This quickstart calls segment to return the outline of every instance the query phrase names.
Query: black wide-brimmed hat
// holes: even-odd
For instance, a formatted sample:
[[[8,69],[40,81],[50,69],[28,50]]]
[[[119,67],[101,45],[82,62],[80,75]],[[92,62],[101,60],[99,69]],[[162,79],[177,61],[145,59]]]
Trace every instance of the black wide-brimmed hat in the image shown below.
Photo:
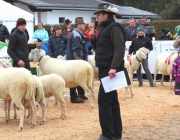
[[[72,20],[71,22],[68,18],[66,21],[65,19],[65,24],[68,24],[72,22]]]
[[[94,13],[94,15],[98,13],[99,12],[103,11],[109,13],[111,13],[115,15],[118,11],[118,9],[112,5],[107,3],[101,3],[103,4],[99,4],[98,7],[97,11]]]

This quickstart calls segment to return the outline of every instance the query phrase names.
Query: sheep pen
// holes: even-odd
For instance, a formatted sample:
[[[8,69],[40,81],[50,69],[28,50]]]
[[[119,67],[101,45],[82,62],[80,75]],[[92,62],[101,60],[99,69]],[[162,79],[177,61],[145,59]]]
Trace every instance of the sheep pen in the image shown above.
[[[120,104],[121,114],[123,126],[123,140],[151,140],[149,139],[158,140],[176,140],[180,139],[180,131],[179,133],[180,125],[180,101],[179,96],[173,94],[169,94],[170,92],[168,89],[169,82],[164,82],[164,86],[158,86],[157,88],[153,88],[149,87],[149,83],[145,81],[142,87],[133,87],[133,91],[137,94],[132,99],[129,95],[127,100],[123,100],[124,89],[118,89],[118,96]],[[66,121],[59,119],[59,115],[60,103],[55,108],[54,103],[54,97],[50,97],[49,105],[46,112],[46,123],[43,125],[37,125],[32,130],[28,125],[29,119],[25,118],[24,122],[24,126],[27,130],[22,133],[17,133],[15,130],[18,123],[18,119],[13,120],[13,108],[11,105],[11,116],[10,123],[8,125],[4,123],[4,111],[2,106],[3,102],[0,102],[0,135],[1,139],[25,139],[30,140],[34,139],[43,140],[55,139],[70,140],[96,140],[101,133],[101,131],[99,123],[97,98],[94,99],[94,109],[90,111],[86,109],[89,105],[87,100],[82,104],[71,104],[69,97],[69,89],[67,88],[65,89],[66,93],[64,99],[65,99],[68,116]],[[42,112],[40,108],[37,108],[36,115],[37,122],[41,121]],[[96,79],[94,88],[96,96],[98,92],[99,86],[99,81]],[[18,118],[20,117],[19,111],[17,111]],[[134,81],[134,84],[137,84],[137,81]]]

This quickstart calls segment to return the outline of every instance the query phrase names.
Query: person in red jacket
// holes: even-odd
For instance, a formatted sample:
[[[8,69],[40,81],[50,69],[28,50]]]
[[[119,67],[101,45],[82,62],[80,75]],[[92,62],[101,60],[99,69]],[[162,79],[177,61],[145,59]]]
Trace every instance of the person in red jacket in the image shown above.
[[[90,41],[90,37],[89,33],[94,27],[94,22],[90,22],[88,26],[89,29],[85,31],[86,41],[86,45],[88,49],[88,55],[89,55],[93,54],[94,50],[93,52],[92,46]],[[96,37],[98,36],[98,31],[96,30],[95,29]]]

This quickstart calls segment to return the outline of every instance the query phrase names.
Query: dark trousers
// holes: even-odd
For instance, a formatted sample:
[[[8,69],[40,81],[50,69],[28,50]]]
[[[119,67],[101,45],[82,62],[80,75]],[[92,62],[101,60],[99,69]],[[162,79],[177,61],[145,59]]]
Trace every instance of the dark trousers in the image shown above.
[[[5,39],[0,39],[1,42],[5,42]]]
[[[110,139],[113,139],[113,137],[122,137],[122,124],[120,112],[120,105],[118,101],[118,95],[116,90],[112,91],[108,93],[105,93],[104,89],[101,83],[100,84],[98,96],[99,114],[100,125],[102,130],[102,135]],[[101,69],[99,67],[99,79],[104,78],[102,77],[108,76],[109,68],[105,68]],[[100,81],[101,82],[101,79]]]
[[[142,66],[150,83],[153,83],[153,79],[149,69],[148,66],[148,58],[144,59],[142,61]],[[137,71],[137,75],[139,83],[143,83],[142,78],[141,69],[141,65],[140,65]]]
[[[72,88],[70,88],[70,97],[72,101],[74,99],[77,98],[77,96],[79,95],[84,95],[85,93],[83,88],[79,86]],[[78,92],[78,95],[77,95],[76,88]]]
[[[22,60],[25,64],[25,68],[29,70],[30,70],[30,64],[28,60]],[[13,62],[12,66],[13,64],[13,67],[19,67],[18,62]]]

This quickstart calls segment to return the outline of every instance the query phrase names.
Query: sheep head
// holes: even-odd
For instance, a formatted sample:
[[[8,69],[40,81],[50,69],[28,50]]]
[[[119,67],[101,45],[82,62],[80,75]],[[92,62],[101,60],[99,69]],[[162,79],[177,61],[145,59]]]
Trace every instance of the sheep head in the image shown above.
[[[64,56],[60,55],[56,58],[59,60],[66,60],[66,55]]]
[[[139,57],[143,58],[141,59],[146,59],[148,55],[150,52],[150,50],[144,47],[140,48],[136,53],[136,55],[141,55]]]
[[[41,56],[45,56],[45,51],[43,49],[39,49],[35,48],[34,50],[33,48],[29,54],[29,58],[31,61],[32,59],[34,63],[38,62],[36,61],[39,60]]]

